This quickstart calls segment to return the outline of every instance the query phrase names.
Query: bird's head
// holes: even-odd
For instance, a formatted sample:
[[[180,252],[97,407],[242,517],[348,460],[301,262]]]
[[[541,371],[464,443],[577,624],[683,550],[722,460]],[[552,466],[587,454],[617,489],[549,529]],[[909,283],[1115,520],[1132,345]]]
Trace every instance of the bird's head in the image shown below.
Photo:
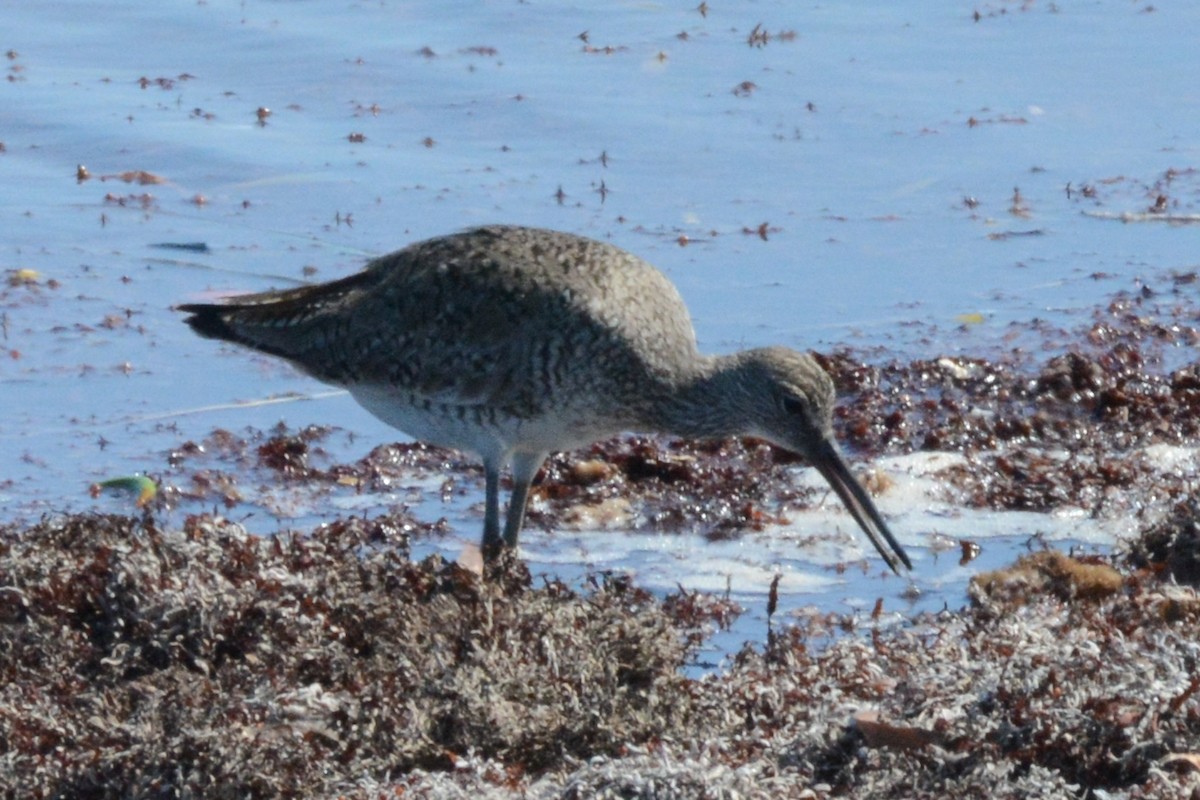
[[[832,420],[835,392],[832,379],[811,355],[780,347],[753,350],[740,354],[736,392],[743,407],[748,433],[759,436],[778,446],[804,456],[824,477],[891,568],[896,572],[900,563],[911,570],[910,559],[893,536],[867,493],[851,473],[833,438]]]
[[[824,440],[832,438],[832,414],[835,397],[834,383],[812,355],[779,346],[748,351],[742,354],[738,392],[740,402],[746,406],[745,415],[750,432],[784,448],[808,456]]]

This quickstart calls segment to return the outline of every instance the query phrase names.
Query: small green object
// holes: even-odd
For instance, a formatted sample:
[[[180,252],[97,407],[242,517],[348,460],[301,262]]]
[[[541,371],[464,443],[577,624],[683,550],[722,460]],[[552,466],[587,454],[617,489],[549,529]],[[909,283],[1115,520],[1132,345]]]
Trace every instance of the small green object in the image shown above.
[[[106,489],[125,494],[135,495],[137,507],[144,507],[156,496],[158,488],[153,480],[145,476],[137,475],[111,479],[101,482],[97,485],[102,489]]]

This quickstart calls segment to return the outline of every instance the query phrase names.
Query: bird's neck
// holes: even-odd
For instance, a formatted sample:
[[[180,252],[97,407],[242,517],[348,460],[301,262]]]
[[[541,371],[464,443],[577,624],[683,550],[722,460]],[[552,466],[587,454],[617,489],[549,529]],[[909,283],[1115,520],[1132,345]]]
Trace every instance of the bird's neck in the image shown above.
[[[700,356],[692,369],[673,383],[659,400],[653,428],[683,438],[721,438],[752,433],[745,427],[746,417],[742,412],[747,396],[743,353],[724,356]]]

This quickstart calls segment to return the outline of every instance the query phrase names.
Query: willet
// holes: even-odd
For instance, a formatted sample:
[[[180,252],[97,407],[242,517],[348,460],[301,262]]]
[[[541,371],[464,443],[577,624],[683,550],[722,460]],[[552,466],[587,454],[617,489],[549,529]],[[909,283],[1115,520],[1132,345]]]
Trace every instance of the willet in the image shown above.
[[[700,355],[687,308],[672,283],[652,265],[612,245],[565,233],[515,226],[494,226],[430,239],[374,260],[360,273],[324,284],[233,297],[219,304],[186,304],[187,323],[202,336],[233,342],[285,359],[319,380],[346,387],[355,399],[378,418],[419,440],[474,452],[484,461],[486,499],[482,549],[486,558],[516,546],[531,482],[547,455],[625,431],[659,432],[686,438],[755,435],[803,456],[823,475],[891,569],[912,564],[861,485],[852,477],[832,435],[833,381],[812,356],[779,346],[719,356]],[[500,475],[511,464],[513,486],[503,530],[500,525]]]

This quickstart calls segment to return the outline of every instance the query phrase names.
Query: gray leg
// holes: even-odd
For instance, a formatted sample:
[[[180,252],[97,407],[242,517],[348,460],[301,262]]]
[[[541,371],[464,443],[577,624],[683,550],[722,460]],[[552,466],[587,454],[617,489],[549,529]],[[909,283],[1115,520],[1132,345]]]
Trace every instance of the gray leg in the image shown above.
[[[484,555],[485,559],[489,559],[498,553],[502,545],[499,521],[499,488],[500,464],[486,459],[484,463],[485,473],[485,513],[484,528],[481,543],[481,550]]]
[[[504,544],[510,548],[516,548],[524,517],[529,489],[532,481],[546,457],[546,453],[514,453],[512,462],[513,489],[508,507],[504,535]]]

